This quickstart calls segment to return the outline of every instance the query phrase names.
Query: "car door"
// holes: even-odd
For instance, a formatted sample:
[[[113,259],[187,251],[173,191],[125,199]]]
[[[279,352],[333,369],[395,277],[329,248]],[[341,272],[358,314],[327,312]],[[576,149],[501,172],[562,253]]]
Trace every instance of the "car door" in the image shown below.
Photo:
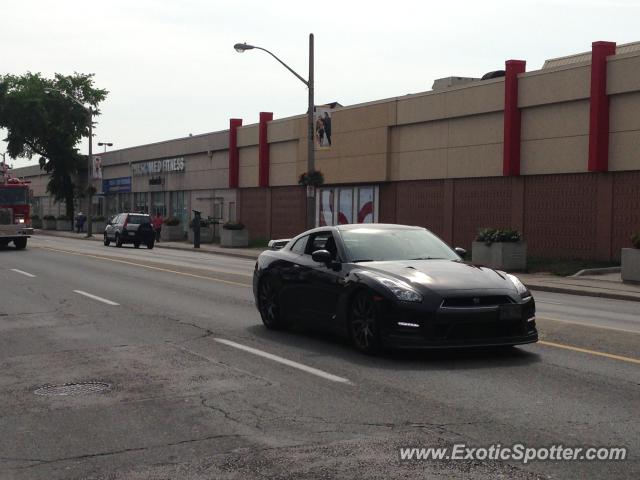
[[[344,284],[344,273],[341,266],[340,257],[334,235],[330,229],[312,234],[300,267],[303,287],[300,297],[305,304],[307,317],[322,326],[327,327],[332,326],[337,310],[338,300]],[[312,253],[318,250],[327,250],[333,254],[333,263],[329,264],[313,261]]]
[[[115,236],[116,226],[118,222],[120,215],[117,215],[112,217],[110,221],[107,225],[105,231],[106,235],[109,240],[114,240]]]
[[[296,240],[289,251],[283,251],[283,257],[272,266],[273,270],[280,282],[280,299],[287,316],[299,318],[304,316],[304,304],[300,300],[300,293],[302,285],[301,270],[301,264],[303,256],[306,250],[306,246],[310,235],[306,235]]]

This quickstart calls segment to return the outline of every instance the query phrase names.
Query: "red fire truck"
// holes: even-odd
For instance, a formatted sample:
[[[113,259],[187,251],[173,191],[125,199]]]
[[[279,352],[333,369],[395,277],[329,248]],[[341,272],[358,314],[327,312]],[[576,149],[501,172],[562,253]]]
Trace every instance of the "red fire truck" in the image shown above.
[[[17,249],[24,249],[27,244],[27,240],[33,233],[33,228],[31,228],[30,207],[29,182],[14,178],[8,173],[5,165],[0,164],[0,247],[5,247],[12,241]]]

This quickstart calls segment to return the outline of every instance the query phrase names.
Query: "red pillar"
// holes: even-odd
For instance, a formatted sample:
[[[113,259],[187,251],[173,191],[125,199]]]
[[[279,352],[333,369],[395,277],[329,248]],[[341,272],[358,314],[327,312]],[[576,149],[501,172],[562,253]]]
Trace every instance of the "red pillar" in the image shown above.
[[[506,60],[505,77],[504,123],[503,162],[503,176],[516,176],[520,175],[520,151],[521,129],[521,115],[518,105],[518,75],[525,72],[526,62],[522,60]]]
[[[228,151],[229,165],[229,188],[238,188],[239,184],[239,152],[237,142],[237,128],[242,125],[242,119],[230,119],[229,138],[229,147]]]
[[[273,120],[273,112],[260,112],[259,117],[259,149],[258,153],[259,157],[259,187],[269,187],[269,174],[270,162],[268,138],[267,134],[268,122]]]
[[[591,83],[590,96],[589,150],[588,170],[592,172],[608,172],[609,117],[609,100],[606,93],[607,56],[614,55],[616,50],[616,42],[597,41],[592,43]]]

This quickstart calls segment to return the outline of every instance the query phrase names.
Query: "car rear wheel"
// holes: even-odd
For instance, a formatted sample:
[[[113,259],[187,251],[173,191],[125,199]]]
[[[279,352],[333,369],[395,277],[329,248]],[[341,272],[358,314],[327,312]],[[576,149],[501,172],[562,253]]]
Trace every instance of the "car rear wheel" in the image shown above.
[[[16,249],[22,249],[26,248],[27,242],[27,238],[18,238],[13,240],[14,244]]]
[[[122,239],[121,241],[120,235],[116,233],[115,238],[116,247],[121,248],[123,244]]]
[[[380,351],[381,345],[378,310],[371,294],[365,291],[361,291],[356,294],[351,303],[349,322],[349,332],[355,347],[360,351],[367,354],[373,354]]]
[[[260,282],[258,290],[258,306],[262,320],[265,326],[270,329],[282,329],[287,327],[288,323],[283,318],[280,306],[280,302],[279,293],[276,282],[273,278],[267,277]]]
[[[106,233],[104,235],[104,241],[103,239],[104,246],[108,246],[110,245],[110,241]]]
[[[146,245],[148,249],[153,249],[154,245],[154,243],[155,242],[151,241],[146,244]]]
[[[140,246],[140,242],[134,242],[134,248],[139,248]]]

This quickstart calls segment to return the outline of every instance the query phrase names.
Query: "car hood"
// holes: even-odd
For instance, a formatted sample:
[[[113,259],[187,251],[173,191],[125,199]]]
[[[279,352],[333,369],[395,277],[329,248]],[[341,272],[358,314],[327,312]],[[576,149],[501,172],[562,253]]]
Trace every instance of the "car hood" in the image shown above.
[[[377,272],[393,276],[414,285],[438,292],[445,292],[471,290],[508,290],[511,294],[517,290],[504,272],[485,267],[481,267],[459,261],[445,260],[410,260],[407,261],[369,262],[358,265],[371,272]]]

